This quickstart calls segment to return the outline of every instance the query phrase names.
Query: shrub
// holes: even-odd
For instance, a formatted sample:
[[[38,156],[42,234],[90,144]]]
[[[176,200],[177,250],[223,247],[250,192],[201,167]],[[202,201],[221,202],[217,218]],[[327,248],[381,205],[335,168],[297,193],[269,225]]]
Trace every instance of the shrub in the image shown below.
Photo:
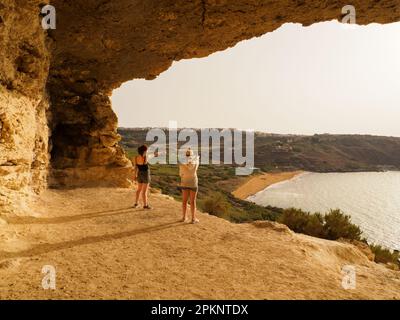
[[[292,209],[284,210],[283,213],[279,219],[279,223],[280,222],[288,226],[292,231],[303,233],[306,225],[309,218],[309,213],[307,213],[299,209],[291,208]]]
[[[232,209],[234,210],[230,210],[229,214],[230,215],[226,218],[230,221],[234,223],[242,223],[249,222],[253,220],[251,216],[250,218],[247,213],[244,211],[239,209],[233,208]]]
[[[227,215],[230,205],[228,201],[226,199],[223,194],[219,193],[213,193],[215,194],[208,195],[204,200],[201,205],[202,209],[210,214],[220,217],[224,217]]]
[[[342,211],[337,209],[338,210],[332,210],[324,216],[325,224],[324,226],[326,234],[326,238],[332,240],[336,240],[340,238],[343,238],[352,240],[356,240],[360,241],[362,233],[361,229],[356,225],[351,222],[351,216],[345,215]]]
[[[286,225],[295,232],[306,234],[312,236],[332,240],[336,240],[342,238],[353,240],[361,240],[361,236],[362,232],[359,227],[351,223],[351,220],[349,216],[345,215],[339,210],[332,210],[324,216],[319,213],[312,214],[299,209],[290,208],[292,209],[284,210],[279,219],[280,222]]]
[[[379,245],[370,245],[370,247],[372,251],[375,255],[375,262],[380,263],[392,263],[396,264],[400,266],[400,254],[397,252],[393,252]]]
[[[324,220],[323,216],[319,213],[309,214],[309,218],[305,226],[304,233],[315,237],[324,238],[326,237],[326,232],[324,226]]]
[[[325,233],[324,228],[324,221],[322,215],[318,214],[311,214],[299,209],[292,208],[283,211],[282,215],[279,217],[278,221],[288,226],[292,230],[299,233],[303,233],[309,235],[317,237],[324,237]]]

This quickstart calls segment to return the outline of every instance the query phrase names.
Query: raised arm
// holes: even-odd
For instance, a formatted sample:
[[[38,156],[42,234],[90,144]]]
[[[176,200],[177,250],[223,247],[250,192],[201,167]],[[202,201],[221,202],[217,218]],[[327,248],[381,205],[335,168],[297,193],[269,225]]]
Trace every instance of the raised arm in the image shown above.
[[[134,172],[133,179],[135,180],[137,179],[138,171],[136,159],[136,155],[134,158],[133,156],[131,160],[133,167]]]

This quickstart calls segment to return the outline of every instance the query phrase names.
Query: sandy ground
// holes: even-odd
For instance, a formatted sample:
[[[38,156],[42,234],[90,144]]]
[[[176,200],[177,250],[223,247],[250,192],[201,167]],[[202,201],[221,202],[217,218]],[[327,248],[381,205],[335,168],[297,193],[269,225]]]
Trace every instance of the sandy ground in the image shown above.
[[[291,172],[269,173],[259,175],[252,177],[247,181],[241,185],[235,190],[231,193],[236,197],[243,200],[247,199],[248,197],[257,193],[274,184],[291,179],[300,174],[304,171],[293,171]]]
[[[132,191],[124,189],[76,189],[72,190],[48,190],[36,202],[32,217],[1,217],[0,232],[0,299],[9,299],[189,299],[350,299],[361,298],[375,299],[379,298],[400,299],[400,272],[391,271],[383,266],[370,262],[355,246],[294,234],[285,227],[270,222],[236,225],[206,214],[199,214],[200,224],[195,225],[180,223],[180,204],[165,196],[157,194],[150,195],[154,210],[132,209]],[[345,265],[353,265],[357,270],[356,290],[343,290],[341,269]],[[41,285],[43,276],[41,272],[43,265],[53,265],[56,271],[56,290],[44,290]]]

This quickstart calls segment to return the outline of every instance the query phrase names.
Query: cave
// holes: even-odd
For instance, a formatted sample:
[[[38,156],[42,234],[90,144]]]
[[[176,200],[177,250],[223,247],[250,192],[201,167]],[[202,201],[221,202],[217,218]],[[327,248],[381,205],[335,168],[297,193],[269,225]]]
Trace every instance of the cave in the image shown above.
[[[41,0],[3,0],[0,4],[0,44],[2,58],[0,62],[0,201],[1,211],[19,213],[33,195],[48,187],[80,187],[95,186],[128,187],[131,165],[118,143],[120,138],[117,132],[118,120],[111,106],[110,97],[112,90],[129,80],[141,78],[151,80],[170,67],[174,61],[206,56],[214,52],[224,50],[243,40],[263,35],[276,29],[286,22],[300,23],[305,27],[317,22],[343,19],[343,7],[347,6],[347,1],[283,0],[278,1],[256,0],[198,0],[194,1],[174,0],[150,0],[146,1],[126,0],[87,0],[83,1]],[[400,6],[397,0],[357,0],[352,3],[356,10],[358,24],[400,22]],[[55,7],[57,20],[56,29],[44,30],[41,24],[41,8],[48,3]]]

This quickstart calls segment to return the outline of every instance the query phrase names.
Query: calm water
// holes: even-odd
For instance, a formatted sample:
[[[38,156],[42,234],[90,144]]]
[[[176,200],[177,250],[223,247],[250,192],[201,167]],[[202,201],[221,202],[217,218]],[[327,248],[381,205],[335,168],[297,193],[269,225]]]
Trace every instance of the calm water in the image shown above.
[[[294,207],[313,212],[317,211],[325,212],[331,208],[339,208],[352,217],[352,221],[361,227],[367,239],[374,243],[380,244],[392,249],[400,250],[400,172],[384,172],[380,173],[305,173],[288,181],[276,184],[250,197],[249,200],[261,205],[270,205],[285,208]]]

